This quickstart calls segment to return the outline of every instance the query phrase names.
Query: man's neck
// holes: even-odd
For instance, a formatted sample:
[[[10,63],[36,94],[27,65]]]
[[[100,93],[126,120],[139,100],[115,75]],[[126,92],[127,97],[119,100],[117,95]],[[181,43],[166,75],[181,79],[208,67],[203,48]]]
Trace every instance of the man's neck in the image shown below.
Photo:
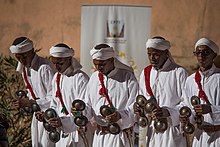
[[[105,74],[106,76],[110,74],[108,73],[112,73],[110,72],[112,71],[116,68],[114,67],[111,69]]]
[[[212,64],[206,67],[204,67],[200,66],[200,69],[199,67],[200,71],[204,72],[212,68]]]
[[[31,57],[30,62],[25,66],[27,67],[29,67],[27,68],[31,67],[33,60],[36,54],[37,53],[33,53],[32,55],[31,53]]]

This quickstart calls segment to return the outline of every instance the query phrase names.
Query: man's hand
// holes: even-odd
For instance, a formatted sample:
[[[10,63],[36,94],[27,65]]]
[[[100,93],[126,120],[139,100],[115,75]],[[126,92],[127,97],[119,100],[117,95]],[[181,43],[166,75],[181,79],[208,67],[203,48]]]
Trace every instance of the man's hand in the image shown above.
[[[36,113],[35,111],[35,116],[38,121],[43,122],[44,118],[44,112],[37,111]]]
[[[206,104],[202,104],[200,105],[195,105],[194,108],[195,112],[200,114],[204,114],[211,113],[212,112],[211,107],[210,105]]]
[[[32,103],[28,98],[23,96],[22,98],[17,99],[13,101],[13,104],[16,109],[27,107],[32,107]]]
[[[117,122],[121,117],[120,113],[116,111],[115,112],[105,117],[105,119],[109,122]]]
[[[170,116],[170,115],[169,111],[165,108],[162,107],[158,109],[154,109],[152,112],[153,115],[157,117],[155,118],[166,118]]]
[[[179,119],[182,124],[187,124],[189,122],[189,118],[185,115],[181,115],[180,114]]]
[[[82,112],[81,111],[77,111],[75,107],[72,107],[71,110],[71,112],[73,115],[74,116],[82,115]]]
[[[135,114],[139,116],[145,113],[144,112],[144,111],[136,101],[133,106],[134,112]]]
[[[50,118],[48,121],[50,125],[57,128],[62,126],[62,125],[61,121],[59,117],[55,117],[57,118]]]
[[[32,102],[27,98],[23,97],[18,100],[19,102],[20,107],[24,108],[25,107],[32,107]]]

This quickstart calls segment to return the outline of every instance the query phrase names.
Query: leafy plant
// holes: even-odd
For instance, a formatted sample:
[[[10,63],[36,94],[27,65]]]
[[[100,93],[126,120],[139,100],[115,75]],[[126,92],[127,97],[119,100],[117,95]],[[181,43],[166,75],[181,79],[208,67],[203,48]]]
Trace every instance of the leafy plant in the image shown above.
[[[1,116],[6,119],[9,124],[9,128],[7,132],[10,146],[25,147],[30,147],[31,145],[31,129],[30,131],[31,119],[32,119],[31,115],[27,116],[22,115],[18,110],[13,107],[13,101],[16,100],[15,93],[18,90],[24,89],[24,86],[22,78],[20,74],[16,72],[17,61],[12,57],[11,56],[7,57],[5,57],[2,55],[0,55],[0,116]]]

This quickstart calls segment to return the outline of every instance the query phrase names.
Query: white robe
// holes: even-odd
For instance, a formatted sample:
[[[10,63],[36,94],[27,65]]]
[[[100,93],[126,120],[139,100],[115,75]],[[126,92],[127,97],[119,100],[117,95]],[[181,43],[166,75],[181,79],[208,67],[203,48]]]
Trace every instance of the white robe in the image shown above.
[[[69,113],[67,116],[65,113],[61,113],[62,107],[62,106],[58,97],[56,97],[57,86],[56,82],[57,72],[55,75],[52,82],[53,90],[52,89],[53,94],[53,96],[52,94],[53,99],[51,103],[51,108],[55,109],[57,113],[61,119],[62,125],[62,130],[60,133],[60,140],[56,144],[57,147],[83,147],[84,145],[82,138],[79,136],[78,131],[76,131],[77,127],[74,123],[74,119],[72,114],[71,113],[72,102],[76,99],[80,99],[82,100],[84,99],[86,87],[88,82],[89,78],[85,73],[80,70],[74,70],[71,65],[61,76],[60,80],[60,84],[59,84],[63,101],[66,108]],[[92,134],[91,125],[88,125],[87,128],[87,133],[86,131],[88,141],[91,147],[92,141]],[[64,138],[62,138],[62,136],[63,132],[64,134],[68,134],[68,136]]]
[[[212,113],[204,114],[204,124],[219,125],[220,125],[220,69],[215,67],[213,64],[212,68],[207,71],[203,72],[205,73],[200,72],[201,78],[201,82],[202,88],[206,94],[211,105]],[[220,131],[214,132],[205,132],[198,129],[196,129],[194,135],[195,135],[193,141],[193,147],[219,147],[220,145]],[[192,109],[194,115],[195,113],[192,106],[190,101],[191,97],[195,95],[198,96],[199,90],[196,82],[195,81],[195,73],[193,74],[187,78],[184,93],[184,98],[185,98],[184,102]],[[205,104],[204,100],[200,98],[201,104]]]
[[[161,70],[159,70],[159,71],[152,67],[152,69],[150,73],[150,86],[155,97],[160,107],[164,107],[167,108],[170,114],[170,117],[168,117],[168,129],[163,133],[157,133],[153,126],[153,121],[151,124],[148,129],[147,136],[146,137],[147,142],[147,146],[152,147],[184,147],[186,146],[186,142],[184,137],[179,129],[179,110],[178,106],[181,101],[182,93],[187,75],[188,75],[185,69],[184,69],[173,62],[168,58],[168,59],[163,66]],[[143,70],[140,76],[140,94],[145,96],[148,100],[150,97],[149,95],[146,91],[145,81],[144,70]]]
[[[38,99],[37,102],[40,107],[42,111],[44,111],[48,108],[49,108],[51,100],[51,92],[52,88],[51,83],[55,71],[52,67],[52,65],[49,61],[44,58],[41,57],[36,54],[33,59],[30,68],[26,69],[27,74],[27,78],[32,88],[35,95]],[[33,115],[31,127],[32,146],[35,147],[42,147],[40,146],[47,147],[52,147],[55,145],[49,139],[46,131],[43,126],[43,123],[38,121],[35,116],[36,115]],[[29,99],[33,99],[29,91],[28,92]]]
[[[108,94],[113,105],[120,114],[122,118],[117,122],[122,130],[133,126],[134,122],[134,117],[132,113],[129,113],[133,110],[132,104],[137,96],[138,88],[138,84],[136,79],[133,73],[124,69],[115,68],[114,70],[109,73],[107,77],[104,74],[104,84],[108,92]],[[101,126],[108,126],[105,120],[100,113],[100,107],[103,105],[108,105],[106,98],[100,95],[99,91],[101,87],[98,76],[98,70],[91,75],[88,85],[86,93],[86,97],[85,101],[87,102],[88,110],[87,115],[89,119],[93,117],[97,124]],[[101,134],[101,131],[96,130],[95,135],[94,133],[93,147],[129,147],[129,142],[126,135],[123,131],[116,135],[109,134]]]

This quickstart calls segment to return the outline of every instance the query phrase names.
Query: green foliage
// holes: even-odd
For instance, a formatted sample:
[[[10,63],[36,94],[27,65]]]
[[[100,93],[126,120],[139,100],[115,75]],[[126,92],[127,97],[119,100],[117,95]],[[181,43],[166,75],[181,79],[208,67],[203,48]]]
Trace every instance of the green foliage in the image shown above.
[[[0,55],[0,116],[1,116],[6,119],[10,126],[8,130],[8,138],[10,146],[15,147],[13,146],[22,147],[30,147],[31,145],[31,132],[30,128],[31,122],[31,116],[32,115],[28,116],[21,115],[17,109],[13,108],[13,101],[16,100],[15,93],[18,90],[24,89],[24,86],[23,81],[21,76],[22,75],[15,71],[17,65],[17,61],[13,58],[11,56],[7,57],[5,57],[2,55]]]

